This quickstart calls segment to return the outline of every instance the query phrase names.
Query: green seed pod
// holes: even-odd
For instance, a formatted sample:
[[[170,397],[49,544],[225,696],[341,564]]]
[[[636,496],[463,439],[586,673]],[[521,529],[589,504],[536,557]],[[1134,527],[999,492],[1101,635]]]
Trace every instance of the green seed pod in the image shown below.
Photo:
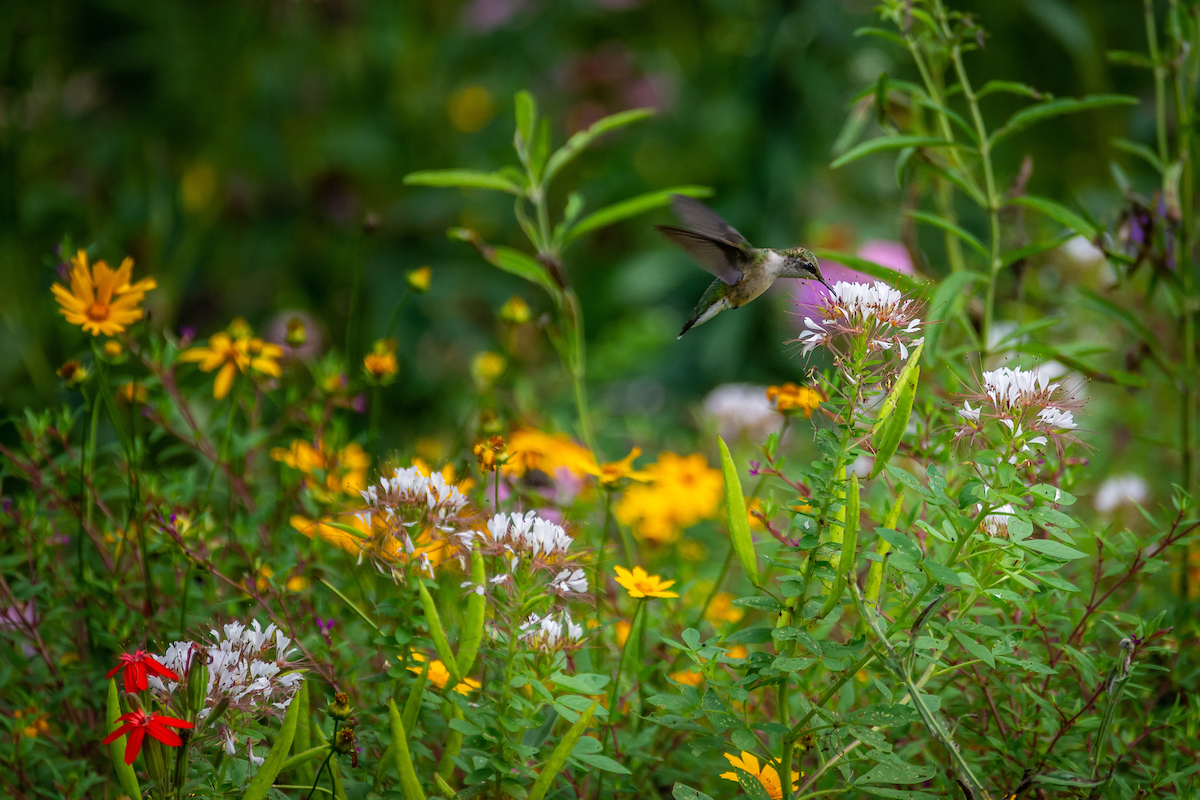
[[[186,707],[193,720],[205,708],[207,701],[209,674],[209,658],[206,652],[195,645],[190,655],[190,663],[186,676]]]

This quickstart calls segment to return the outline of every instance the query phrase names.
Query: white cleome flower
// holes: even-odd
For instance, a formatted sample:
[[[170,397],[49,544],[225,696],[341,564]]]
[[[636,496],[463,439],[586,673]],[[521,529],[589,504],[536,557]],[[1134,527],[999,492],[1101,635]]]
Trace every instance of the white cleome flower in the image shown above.
[[[1149,496],[1149,489],[1146,483],[1141,477],[1134,474],[1126,474],[1107,478],[1100,484],[1094,497],[1093,504],[1097,511],[1103,514],[1110,514],[1122,505],[1144,504]]]
[[[723,384],[712,390],[704,400],[704,411],[716,420],[722,438],[728,440],[743,437],[755,442],[762,440],[769,434],[779,429],[782,421],[766,397],[766,387],[747,384]]]
[[[584,569],[578,568],[573,570],[569,569],[563,569],[551,580],[551,589],[559,594],[566,594],[570,593],[585,594],[588,590],[588,583]]]
[[[869,348],[879,350],[890,350],[895,347],[903,360],[908,358],[909,348],[922,342],[923,338],[913,338],[921,330],[922,320],[916,316],[917,306],[913,300],[905,297],[903,293],[881,281],[867,284],[840,281],[833,286],[833,291],[825,296],[821,309],[823,316],[819,321],[807,316],[803,319],[806,330],[797,338],[805,355],[820,345],[830,345],[834,338],[845,333],[869,333]]]
[[[989,536],[996,537],[1006,537],[1009,535],[1008,528],[1010,518],[1015,515],[1015,509],[1011,504],[1007,504],[998,508],[992,513],[986,516],[981,526]]]
[[[520,629],[518,639],[528,647],[548,652],[572,648],[578,645],[583,635],[583,628],[573,622],[568,611],[562,608],[557,615],[553,609],[542,617],[532,613]]]
[[[528,554],[535,558],[550,560],[566,555],[573,541],[561,526],[538,517],[535,511],[530,511],[523,515],[515,512],[508,515],[498,513],[488,523],[483,535],[491,544],[500,546],[515,555]]]

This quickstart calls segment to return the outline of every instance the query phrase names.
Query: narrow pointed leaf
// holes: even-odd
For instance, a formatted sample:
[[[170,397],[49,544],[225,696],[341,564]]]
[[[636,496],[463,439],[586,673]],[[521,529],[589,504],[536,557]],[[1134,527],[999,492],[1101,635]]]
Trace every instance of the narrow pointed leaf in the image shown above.
[[[843,543],[838,572],[844,576],[853,571],[857,547],[860,513],[860,488],[858,475],[852,471],[846,498]]]
[[[412,731],[419,713],[428,676],[430,662],[426,661],[416,681],[412,686],[408,697],[405,703],[402,719],[405,731]]]
[[[756,587],[760,586],[757,564],[745,503],[737,470],[725,442],[718,436],[720,453],[725,486],[728,521],[732,546],[752,584]]]
[[[418,579],[419,593],[429,630],[430,636],[433,640],[439,656],[448,670],[450,677],[445,687],[452,691],[461,680],[456,661],[448,641],[435,603],[423,581]]]
[[[575,744],[583,734],[591,720],[599,703],[597,699],[579,717],[554,749],[530,789],[526,800],[542,800],[566,762]]]
[[[294,698],[289,705],[277,738],[267,755],[255,774],[242,800],[264,800],[287,759],[287,755],[291,747],[301,710],[300,705]]]
[[[918,136],[896,136],[892,137],[879,137],[859,144],[832,162],[831,168],[836,169],[868,155],[884,151],[897,150],[913,147],[961,147],[965,149],[970,149],[963,145],[940,137]]]
[[[1164,172],[1164,166],[1162,162],[1159,158],[1150,148],[1145,145],[1120,138],[1113,138],[1109,140],[1110,144],[1117,149],[1130,154],[1135,155],[1143,159],[1161,174]]]
[[[537,105],[536,100],[530,92],[523,90],[516,93],[514,98],[516,127],[517,132],[524,140],[525,144],[532,143],[537,123]]]
[[[980,240],[960,226],[932,213],[917,211],[909,211],[906,215],[915,220],[929,224],[957,237],[970,246],[986,259],[990,258],[990,254],[987,248]]]
[[[123,791],[132,798],[140,798],[142,793],[133,766],[125,763],[126,736],[120,736],[110,743],[109,747],[111,757],[118,779]],[[114,730],[122,724],[118,718],[122,714],[116,682],[110,679],[107,701],[107,712],[108,732]]]
[[[292,745],[293,758],[312,749],[311,734],[310,702],[307,681],[302,681],[292,703],[298,703],[300,708],[295,734]],[[299,774],[300,782],[311,784],[313,778],[312,769],[306,762],[301,762],[303,766]]]
[[[992,147],[1009,136],[1051,117],[1093,109],[1118,105],[1133,105],[1139,102],[1137,98],[1131,96],[1111,95],[1093,95],[1079,99],[1073,98],[1060,98],[1046,101],[1029,106],[1014,113],[1004,125],[993,133],[991,137]]]
[[[1090,240],[1094,240],[1098,234],[1095,227],[1081,216],[1055,201],[1030,195],[1025,195],[1013,199],[1011,203],[1036,210]]]
[[[636,196],[602,208],[584,217],[567,231],[563,243],[564,247],[585,234],[669,204],[673,195],[677,194],[692,197],[710,197],[713,191],[707,187],[693,186],[678,186]]]
[[[893,412],[877,434],[872,436],[872,443],[876,452],[874,465],[870,477],[875,478],[895,453],[906,430],[914,401],[918,382],[920,369],[914,360],[910,360],[911,370],[906,367],[892,392],[897,394]]]
[[[604,134],[656,115],[656,108],[640,108],[621,112],[602,118],[584,130],[576,133],[568,140],[566,144],[552,155],[547,163],[542,183],[548,184],[557,173],[587,147]]]
[[[405,800],[425,800],[425,796],[415,772],[407,742],[407,737],[397,708],[393,699],[389,701],[389,717],[393,748],[393,754],[397,767],[400,780],[400,787]]]
[[[966,271],[961,271],[950,275],[940,283],[929,304],[929,318],[925,328],[925,345],[930,364],[937,365],[940,354],[939,342],[946,324],[956,311],[956,302],[965,288],[972,284],[986,282],[986,277],[980,274]]]
[[[461,169],[414,171],[403,178],[403,184],[443,188],[471,188],[505,192],[519,196],[524,195],[524,189],[507,177],[498,173]]]
[[[897,377],[894,387],[881,405],[875,422],[871,430],[872,438],[876,437],[885,426],[890,421],[900,399],[903,385],[908,381],[911,373],[916,370],[925,343],[921,343],[910,355],[908,360]]]

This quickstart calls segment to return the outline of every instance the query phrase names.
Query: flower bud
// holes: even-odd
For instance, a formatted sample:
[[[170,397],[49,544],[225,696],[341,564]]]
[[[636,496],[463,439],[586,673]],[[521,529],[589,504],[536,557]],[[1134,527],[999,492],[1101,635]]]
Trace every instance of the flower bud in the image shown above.
[[[335,719],[340,720],[345,720],[351,715],[351,707],[346,693],[342,692],[337,692],[327,708],[329,714]]]
[[[208,665],[209,657],[202,649],[194,645],[190,657],[190,663],[186,677],[186,708],[194,719],[205,706],[207,701],[209,673]]]
[[[350,755],[352,759],[352,767],[358,767],[358,759],[355,732],[353,727],[346,727],[339,730],[334,739],[333,746],[334,752],[344,755]]]
[[[432,271],[431,267],[427,266],[409,271],[406,275],[406,281],[409,289],[416,293],[424,293],[429,291],[431,285]]]
[[[293,347],[302,347],[307,341],[308,335],[306,327],[303,320],[299,317],[293,317],[288,320],[286,327],[286,340],[287,344]]]

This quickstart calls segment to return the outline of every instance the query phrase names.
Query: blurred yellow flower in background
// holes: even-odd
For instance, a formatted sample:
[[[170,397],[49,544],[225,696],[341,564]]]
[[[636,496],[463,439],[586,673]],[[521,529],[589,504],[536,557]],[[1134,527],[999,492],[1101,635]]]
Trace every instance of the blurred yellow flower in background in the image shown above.
[[[651,482],[647,485],[636,485],[628,488],[615,510],[618,520],[631,527],[635,535],[642,539],[662,544],[674,542],[683,530],[705,519],[714,518],[717,514],[724,487],[721,471],[709,467],[703,454],[681,456],[663,451],[655,463],[646,467],[645,472]]]
[[[498,312],[497,316],[503,321],[515,324],[520,324],[528,322],[532,318],[532,313],[530,307],[522,297],[515,295],[508,299]]]
[[[704,680],[704,674],[685,669],[670,674],[669,677],[678,683],[693,687],[699,686]]]
[[[131,285],[133,260],[127,256],[115,272],[102,259],[89,268],[87,253],[81,249],[72,259],[73,266],[70,275],[70,289],[54,282],[51,289],[60,307],[60,313],[72,324],[95,336],[114,336],[145,315],[140,305],[147,291],[154,289],[157,285],[153,278],[145,278]]]
[[[824,399],[819,391],[810,387],[803,387],[790,382],[778,386],[771,386],[766,389],[766,396],[769,402],[773,403],[780,413],[787,413],[791,411],[800,411],[807,418],[811,418]]]
[[[148,392],[146,386],[141,383],[135,385],[132,381],[121,384],[114,393],[117,400],[127,404],[132,403],[145,404],[148,398]]]
[[[104,343],[102,350],[105,356],[109,358],[117,358],[123,353],[123,347],[120,341],[114,339],[110,339]]]
[[[612,488],[618,485],[622,480],[627,478],[634,481],[645,482],[650,480],[650,472],[633,470],[633,461],[641,455],[641,448],[634,447],[627,456],[619,461],[596,465],[593,455],[591,463],[583,465],[584,471],[599,479],[599,483],[606,488]]]
[[[334,494],[350,494],[355,495],[366,487],[368,470],[371,462],[370,457],[359,444],[351,442],[337,452],[319,439],[314,445],[304,440],[296,439],[286,448],[273,448],[270,452],[271,458],[301,472],[306,476],[305,483],[310,489],[323,488]],[[314,475],[319,470],[326,474],[323,483]]]
[[[577,477],[593,474],[596,469],[595,459],[589,450],[563,434],[551,434],[530,428],[523,428],[513,431],[508,440],[509,461],[501,468],[505,476],[520,477],[532,470],[539,470],[552,476],[558,468],[567,468]]]
[[[40,735],[47,735],[50,731],[49,720],[50,716],[48,712],[40,712],[32,705],[23,710],[17,710],[13,712],[14,719],[23,724],[21,735],[27,738],[35,738]]]
[[[744,617],[745,609],[731,604],[734,597],[731,593],[722,592],[713,596],[704,615],[706,620],[715,626],[719,623],[736,623]]]
[[[396,339],[378,339],[374,344],[371,352],[364,357],[364,369],[371,378],[382,383],[387,383],[398,371],[398,364],[396,356],[397,346]]]
[[[477,385],[481,388],[488,388],[503,374],[507,367],[507,360],[498,352],[486,351],[475,354],[471,366],[471,374]]]
[[[431,286],[432,270],[430,266],[423,266],[406,273],[406,284],[411,291],[418,293],[424,293],[428,292]]]
[[[449,671],[441,660],[436,659],[429,663],[427,680],[440,690],[444,688],[450,677]],[[454,687],[454,691],[464,696],[468,695],[472,690],[480,688],[482,683],[467,676]],[[413,651],[410,656],[418,665],[422,665],[428,661],[428,657],[422,653]],[[408,670],[418,675],[424,670],[424,666],[409,666]]]
[[[478,85],[471,85],[459,89],[451,94],[446,103],[447,114],[455,128],[463,132],[474,132],[479,130],[491,120],[495,112],[495,103],[487,89]]]

